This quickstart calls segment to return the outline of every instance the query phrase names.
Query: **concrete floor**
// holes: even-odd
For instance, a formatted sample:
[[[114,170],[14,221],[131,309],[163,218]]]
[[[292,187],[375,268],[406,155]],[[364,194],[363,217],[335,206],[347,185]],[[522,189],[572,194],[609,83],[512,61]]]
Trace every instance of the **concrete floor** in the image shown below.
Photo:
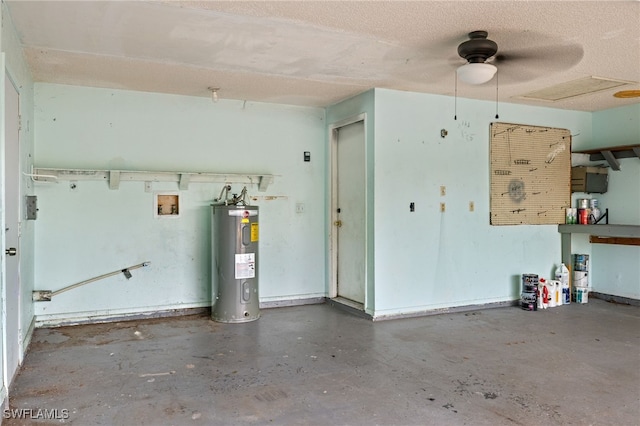
[[[222,324],[212,322],[204,315],[36,330],[24,364],[10,392],[10,406],[15,409],[68,410],[68,419],[29,422],[5,418],[3,425],[46,424],[102,425],[235,425],[256,424],[303,425],[519,425],[638,425],[640,421],[640,308],[590,299],[588,305],[573,304],[534,313],[511,307],[373,323],[326,304],[263,310],[260,320],[243,324]]]

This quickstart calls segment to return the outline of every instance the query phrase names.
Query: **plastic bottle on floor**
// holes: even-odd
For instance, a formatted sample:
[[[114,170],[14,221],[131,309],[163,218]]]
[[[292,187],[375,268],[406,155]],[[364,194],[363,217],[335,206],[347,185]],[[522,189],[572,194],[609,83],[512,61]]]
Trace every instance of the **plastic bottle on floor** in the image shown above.
[[[544,278],[540,278],[539,281],[539,288],[540,293],[539,297],[540,303],[539,308],[543,309],[547,309],[549,301],[549,289],[546,281]]]
[[[548,289],[548,307],[551,308],[556,306],[556,287],[554,281],[551,280],[546,282],[546,285]]]
[[[561,296],[562,304],[570,304],[571,300],[571,293],[569,283],[569,271],[565,264],[563,263],[557,267],[555,273],[555,280],[560,281],[561,292]]]

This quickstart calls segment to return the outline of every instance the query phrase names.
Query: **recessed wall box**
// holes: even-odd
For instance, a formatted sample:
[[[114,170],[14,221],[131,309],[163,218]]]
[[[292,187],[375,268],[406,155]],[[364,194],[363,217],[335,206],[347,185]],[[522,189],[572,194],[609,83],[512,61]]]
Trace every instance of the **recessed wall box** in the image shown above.
[[[154,199],[154,217],[179,217],[181,210],[180,196],[178,192],[160,192],[155,194]]]
[[[572,167],[571,180],[571,188],[572,192],[599,193],[606,193],[608,188],[608,169],[605,167],[578,166]]]

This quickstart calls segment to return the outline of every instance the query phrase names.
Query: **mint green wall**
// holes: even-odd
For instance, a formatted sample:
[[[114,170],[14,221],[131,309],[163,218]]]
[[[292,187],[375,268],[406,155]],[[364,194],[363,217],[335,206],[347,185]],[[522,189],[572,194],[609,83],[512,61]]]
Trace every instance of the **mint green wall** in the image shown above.
[[[317,109],[222,100],[215,105],[208,99],[46,84],[35,85],[36,165],[42,167],[265,173],[276,174],[275,182],[265,194],[249,188],[261,209],[261,298],[263,302],[325,296],[330,282],[327,254],[329,243],[329,140],[327,129],[342,121],[366,112],[368,257],[366,311],[375,317],[423,312],[427,310],[514,300],[519,297],[521,273],[550,276],[561,258],[557,226],[489,226],[489,127],[495,113],[494,103],[458,98],[458,120],[453,120],[453,98],[377,88],[327,108]],[[153,219],[153,193],[145,192],[141,182],[123,182],[119,190],[109,190],[105,182],[79,182],[76,191],[65,182],[36,185],[41,214],[36,224],[36,288],[53,290],[118,268],[149,260],[151,268],[138,270],[129,282],[119,276],[55,297],[53,302],[35,304],[38,317],[42,323],[209,305],[209,204],[222,187],[217,184],[195,184],[181,193],[184,215],[177,220]],[[574,149],[593,147],[600,121],[612,119],[606,115],[506,104],[500,104],[500,121],[567,128],[572,131]],[[627,277],[639,275],[635,269],[616,266],[615,295],[638,297]],[[625,173],[611,176],[629,186],[638,179],[637,159],[622,160]],[[629,198],[611,191],[601,200],[611,206]],[[154,184],[153,191],[177,190],[177,184]],[[633,124],[618,120],[615,129],[634,129]],[[311,151],[312,163],[302,163],[302,151]],[[592,251],[595,281],[599,246]],[[295,213],[295,203],[305,203],[305,213]],[[408,203],[416,202],[416,213],[409,213]],[[439,186],[447,187],[447,195],[441,198]],[[469,201],[475,202],[475,212],[468,212]],[[446,203],[446,213],[439,213],[440,202]],[[439,137],[441,128],[449,131],[446,138]],[[633,108],[622,116],[634,118]]]
[[[375,207],[376,229],[375,248],[376,316],[403,314],[435,309],[515,300],[519,298],[521,273],[535,273],[548,278],[560,260],[560,236],[555,225],[521,226],[490,226],[489,221],[489,123],[496,121],[567,128],[576,136],[574,140],[591,140],[591,113],[504,104],[500,104],[500,120],[494,120],[495,106],[493,102],[458,99],[458,119],[454,121],[454,100],[450,97],[377,89],[375,95]],[[415,202],[416,212],[409,213],[409,202]],[[440,202],[446,203],[446,213],[439,213]],[[441,128],[449,131],[446,138],[439,137]],[[475,202],[475,212],[469,212],[469,201]],[[440,196],[440,186],[446,186],[446,196]]]
[[[591,285],[594,291],[640,300],[640,247],[616,245],[594,244],[591,249]],[[602,208],[609,208],[610,223],[634,225],[640,225],[640,160],[636,158],[620,159],[621,171],[609,170],[609,184],[607,194],[593,194],[591,198],[598,198]],[[640,145],[640,104],[612,109],[593,113],[593,142],[588,148],[594,148],[621,145]]]
[[[367,262],[366,271],[365,312],[371,315],[375,315],[375,260],[374,255],[375,233],[375,211],[374,207],[375,197],[374,189],[375,177],[375,156],[374,152],[375,130],[375,112],[374,108],[375,96],[375,90],[370,90],[361,94],[338,103],[327,108],[327,124],[328,130],[346,120],[350,120],[365,113],[365,144],[366,196],[367,209],[366,214],[367,225],[366,230],[366,252]],[[326,223],[330,226],[331,209],[330,193],[331,183],[330,160],[326,171],[326,178],[327,192],[326,196],[327,216]],[[325,244],[330,247],[331,230],[327,229]],[[331,284],[332,277],[328,273],[327,280],[327,293],[329,294],[328,288]],[[327,147],[327,154],[329,157],[330,145],[330,134],[328,134]],[[327,270],[329,271],[330,265],[328,256],[327,260]]]
[[[202,98],[47,84],[35,84],[36,167],[237,173],[269,173],[277,176],[266,192],[258,192],[256,185],[249,187],[249,195],[259,197],[253,204],[260,206],[260,300],[264,302],[325,296],[324,246],[317,243],[324,240],[325,221],[324,184],[326,158],[324,109],[319,109],[224,100],[214,104],[209,98]],[[191,184],[188,190],[179,192],[183,203],[180,219],[154,218],[153,192],[145,192],[143,182],[122,182],[119,190],[109,190],[106,182],[78,181],[76,190],[71,191],[69,182],[36,185],[40,209],[36,227],[36,289],[57,289],[86,279],[145,261],[151,261],[151,267],[133,271],[133,278],[128,281],[121,275],[88,285],[54,297],[53,302],[36,302],[36,314],[41,323],[210,305],[210,202],[221,193],[222,184]],[[153,191],[178,190],[176,183],[153,183]],[[311,163],[303,162],[303,151],[311,151]],[[296,203],[305,203],[305,213],[296,213]],[[241,185],[235,184],[232,192],[241,192]]]
[[[611,146],[628,145],[636,145],[640,143],[640,102],[633,105],[609,109],[593,113],[593,138],[591,143],[580,144],[579,149],[591,149]]]

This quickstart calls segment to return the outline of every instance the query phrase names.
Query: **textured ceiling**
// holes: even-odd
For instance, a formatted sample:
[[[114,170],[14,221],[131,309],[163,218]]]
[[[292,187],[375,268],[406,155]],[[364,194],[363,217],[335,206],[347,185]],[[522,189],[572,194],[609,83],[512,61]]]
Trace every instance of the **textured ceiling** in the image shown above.
[[[464,63],[455,50],[471,30],[486,30],[498,46],[499,101],[587,111],[593,111],[640,102],[640,98],[620,99],[612,96],[618,90],[640,88],[640,7],[639,1],[543,1],[412,1],[406,2],[338,1],[162,1],[84,1],[80,2],[36,1],[6,1],[35,81],[210,97],[209,87],[220,87],[219,98],[281,103],[309,106],[326,106],[374,87],[447,95],[454,95],[456,67]],[[524,94],[591,75],[633,82],[622,87],[550,103],[519,98]],[[458,96],[495,101],[495,79],[479,87],[458,83]]]

